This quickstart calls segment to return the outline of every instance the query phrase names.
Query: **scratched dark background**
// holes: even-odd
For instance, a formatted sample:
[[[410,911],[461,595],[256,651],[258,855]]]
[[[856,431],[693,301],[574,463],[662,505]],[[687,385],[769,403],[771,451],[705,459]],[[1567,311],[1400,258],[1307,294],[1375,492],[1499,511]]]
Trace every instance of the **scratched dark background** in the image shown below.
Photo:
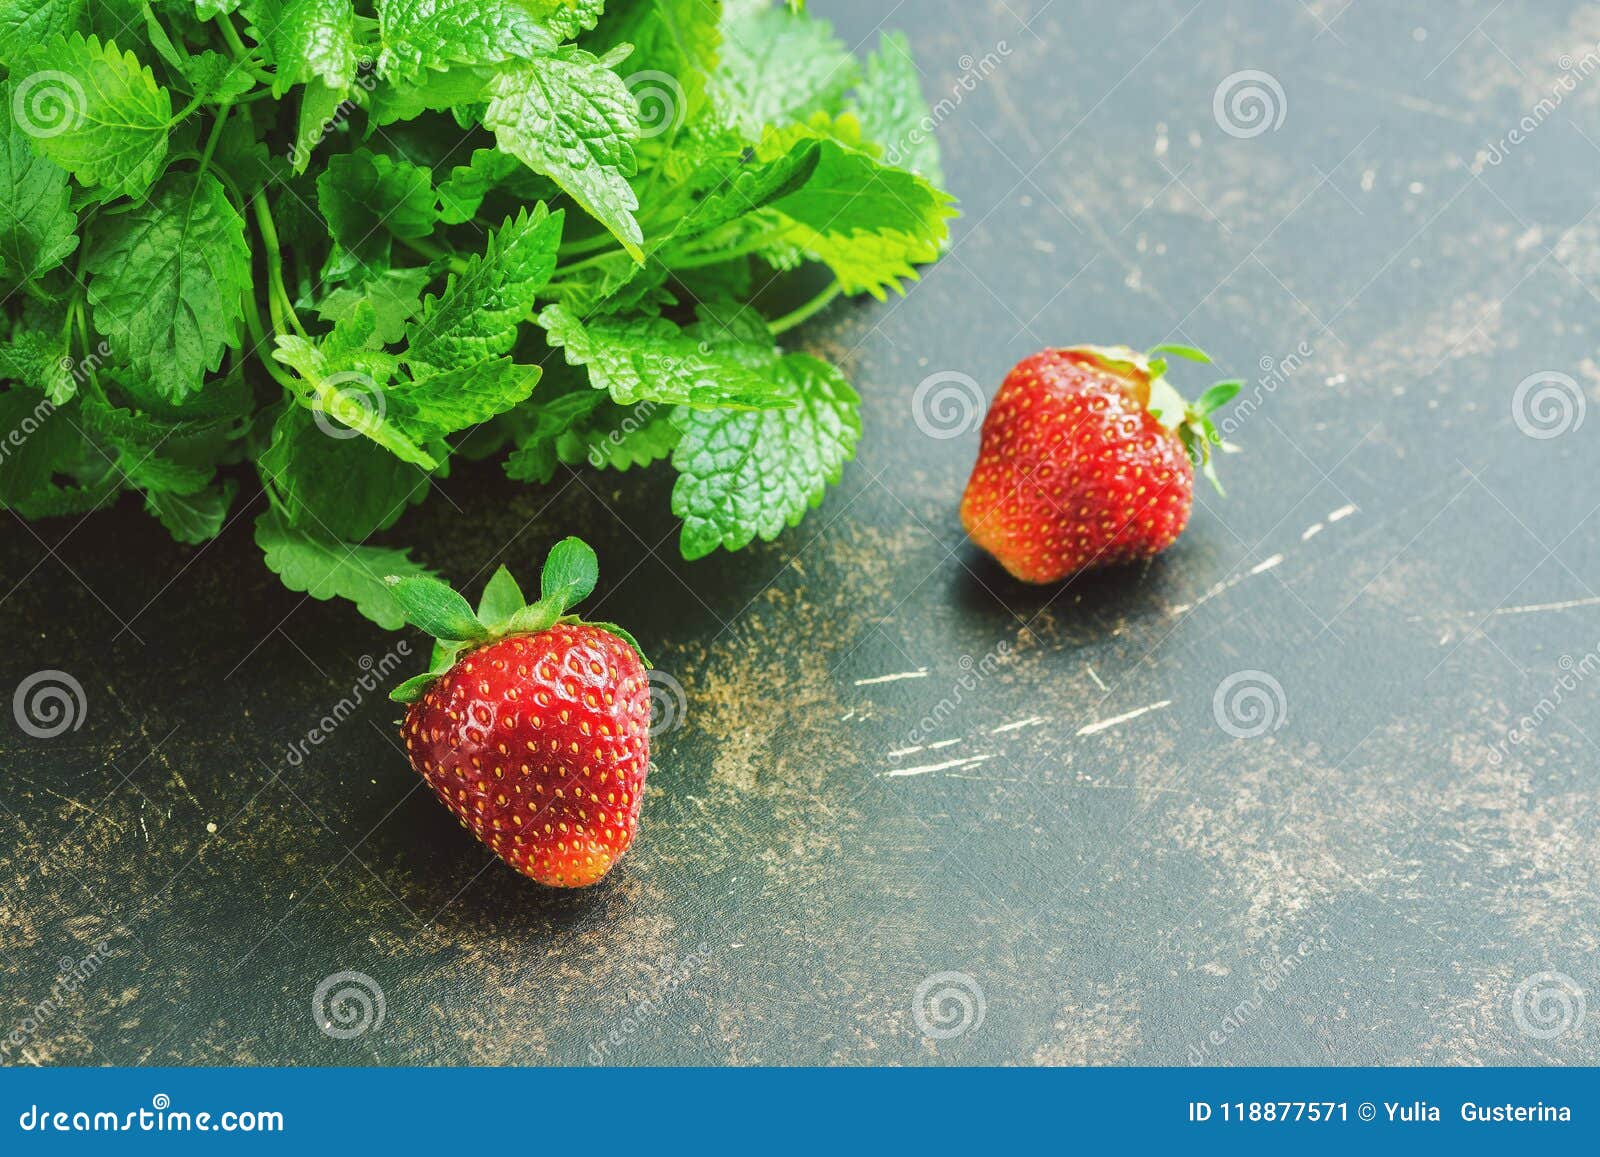
[[[604,885],[577,895],[540,890],[502,867],[420,788],[394,743],[395,708],[371,699],[297,766],[287,752],[397,641],[338,606],[291,595],[262,567],[244,516],[208,549],[178,548],[131,503],[84,523],[4,521],[2,691],[56,668],[85,688],[80,729],[37,740],[4,719],[0,822],[0,1061],[37,1064],[380,1063],[1594,1063],[1600,1059],[1600,935],[1596,774],[1600,764],[1600,532],[1592,467],[1600,432],[1595,316],[1600,297],[1600,8],[1564,3],[1001,2],[814,3],[865,52],[882,22],[911,34],[962,213],[949,254],[902,300],[837,304],[796,338],[845,362],[865,397],[866,439],[842,486],[797,531],[736,556],[682,564],[666,512],[671,472],[564,475],[545,490],[515,487],[488,469],[459,470],[398,534],[461,581],[503,560],[529,571],[556,537],[581,532],[602,556],[602,615],[630,625],[684,692],[678,727],[659,737],[639,842]],[[916,405],[918,384],[991,392],[1011,363],[1040,346],[1079,341],[1204,343],[1246,387],[1229,425],[1245,452],[1222,463],[1230,498],[1202,495],[1189,532],[1164,559],[1050,589],[1022,589],[964,545],[955,509],[977,442],[959,410]],[[355,1036],[329,1036],[312,1002],[329,977],[354,971],[383,998]],[[1228,97],[1242,84],[1265,102],[1265,121]]]

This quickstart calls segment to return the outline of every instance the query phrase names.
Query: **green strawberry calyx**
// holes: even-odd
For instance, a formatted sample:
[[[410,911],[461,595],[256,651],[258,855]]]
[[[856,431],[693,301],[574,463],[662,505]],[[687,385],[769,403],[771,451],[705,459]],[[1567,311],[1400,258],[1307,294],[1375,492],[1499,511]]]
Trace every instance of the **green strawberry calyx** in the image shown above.
[[[1224,453],[1236,452],[1238,448],[1224,440],[1210,416],[1237,395],[1243,384],[1242,380],[1219,381],[1204,392],[1193,404],[1186,402],[1165,376],[1170,357],[1211,365],[1213,359],[1205,351],[1188,345],[1160,344],[1142,353],[1125,346],[1069,346],[1068,352],[1080,354],[1110,372],[1134,382],[1137,398],[1160,424],[1178,436],[1194,465],[1221,494],[1225,494],[1213,463],[1213,447]]]
[[[389,695],[391,700],[408,704],[420,698],[431,683],[449,671],[464,651],[472,650],[506,637],[537,634],[559,624],[584,623],[584,619],[566,612],[592,592],[598,580],[598,562],[594,550],[578,538],[568,536],[552,548],[542,569],[540,598],[529,603],[507,568],[501,565],[487,583],[475,612],[464,597],[443,581],[427,576],[390,577],[385,578],[408,623],[435,638],[429,670],[397,686]],[[595,627],[616,635],[634,648],[647,668],[651,665],[636,640],[627,631],[612,623],[591,623]]]

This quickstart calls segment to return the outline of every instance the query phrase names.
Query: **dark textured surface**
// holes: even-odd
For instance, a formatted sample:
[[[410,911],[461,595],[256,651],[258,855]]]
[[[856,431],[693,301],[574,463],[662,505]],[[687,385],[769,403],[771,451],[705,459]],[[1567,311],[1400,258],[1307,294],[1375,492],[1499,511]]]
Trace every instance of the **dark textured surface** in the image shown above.
[[[866,401],[863,450],[823,509],[774,544],[692,565],[675,560],[666,472],[569,476],[539,491],[464,469],[399,533],[460,580],[504,561],[528,571],[560,535],[580,532],[600,549],[603,597],[591,612],[630,625],[686,693],[682,727],[658,739],[640,843],[604,885],[580,895],[542,891],[497,865],[417,783],[394,743],[395,708],[373,697],[297,764],[288,752],[397,642],[339,606],[301,600],[263,569],[243,519],[207,550],[177,548],[131,503],[81,525],[4,520],[5,694],[40,667],[68,670],[86,690],[82,729],[43,741],[6,725],[0,793],[0,1031],[34,1025],[3,1057],[17,1063],[898,1062],[1546,1063],[1600,1061],[1600,1018],[1577,1005],[1600,981],[1596,809],[1600,532],[1591,469],[1600,420],[1542,439],[1521,432],[1513,396],[1530,373],[1596,400],[1594,315],[1600,296],[1600,89],[1595,8],[1567,3],[998,3],[818,4],[855,43],[884,21],[911,33],[962,210],[952,251],[905,300],[837,305],[798,338],[846,362]],[[912,403],[919,381],[946,370],[993,387],[1012,362],[1039,346],[1076,340],[1202,342],[1247,385],[1225,504],[1205,494],[1187,535],[1165,559],[1050,590],[1020,589],[964,545],[954,511],[977,439],[926,437]],[[1217,85],[1242,68],[1268,71],[1284,90],[1283,124],[1248,139],[1227,135],[1212,114]],[[384,1022],[347,1041],[320,1032],[312,993],[341,969],[369,974],[385,994]],[[1269,674],[1284,693],[1275,730],[1237,739],[1213,712],[1219,684],[1247,670]],[[945,1039],[915,1003],[953,985],[981,991],[983,1016]],[[90,978],[62,986],[58,973],[105,942]],[[1528,139],[1475,164],[1526,116]],[[1527,741],[1493,750],[1528,715]]]

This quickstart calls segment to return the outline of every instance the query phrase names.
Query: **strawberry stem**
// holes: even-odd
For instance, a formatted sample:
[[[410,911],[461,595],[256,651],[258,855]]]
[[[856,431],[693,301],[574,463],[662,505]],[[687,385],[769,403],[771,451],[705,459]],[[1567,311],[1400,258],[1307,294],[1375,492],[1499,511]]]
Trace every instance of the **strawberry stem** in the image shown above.
[[[477,610],[445,582],[429,577],[386,578],[408,622],[436,639],[429,670],[402,683],[389,694],[393,701],[408,703],[421,697],[429,684],[449,670],[462,652],[510,635],[536,634],[559,623],[583,623],[581,617],[566,612],[593,592],[598,578],[598,564],[594,550],[574,536],[561,541],[551,550],[542,569],[540,598],[528,603],[515,580],[502,565],[485,586]],[[614,624],[591,624],[617,635],[635,649],[646,667],[650,665],[634,637]]]

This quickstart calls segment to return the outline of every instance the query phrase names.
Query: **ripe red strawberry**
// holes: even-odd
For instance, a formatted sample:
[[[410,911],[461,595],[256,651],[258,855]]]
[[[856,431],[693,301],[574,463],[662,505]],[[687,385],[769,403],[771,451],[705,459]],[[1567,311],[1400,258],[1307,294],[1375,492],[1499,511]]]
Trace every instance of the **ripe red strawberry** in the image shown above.
[[[580,888],[599,881],[629,847],[636,831],[649,759],[650,693],[642,656],[631,636],[612,624],[587,624],[564,612],[593,589],[597,572],[594,552],[571,537],[552,550],[544,569],[540,600],[529,606],[503,566],[489,582],[477,613],[451,588],[433,579],[391,580],[409,621],[437,637],[432,670],[398,687],[390,697],[409,704],[401,731],[411,764],[464,826],[515,869],[545,885]]]
[[[1209,454],[1213,445],[1226,447],[1208,415],[1237,394],[1240,382],[1221,382],[1188,407],[1164,378],[1165,361],[1152,355],[1167,353],[1209,363],[1208,355],[1188,347],[1160,346],[1143,355],[1124,347],[1081,346],[1041,351],[1017,364],[1003,382],[983,422],[980,452],[961,504],[961,520],[970,537],[1019,580],[1038,583],[1057,581],[1087,569],[1154,555],[1172,544],[1182,532],[1190,514],[1195,463],[1217,485]]]

